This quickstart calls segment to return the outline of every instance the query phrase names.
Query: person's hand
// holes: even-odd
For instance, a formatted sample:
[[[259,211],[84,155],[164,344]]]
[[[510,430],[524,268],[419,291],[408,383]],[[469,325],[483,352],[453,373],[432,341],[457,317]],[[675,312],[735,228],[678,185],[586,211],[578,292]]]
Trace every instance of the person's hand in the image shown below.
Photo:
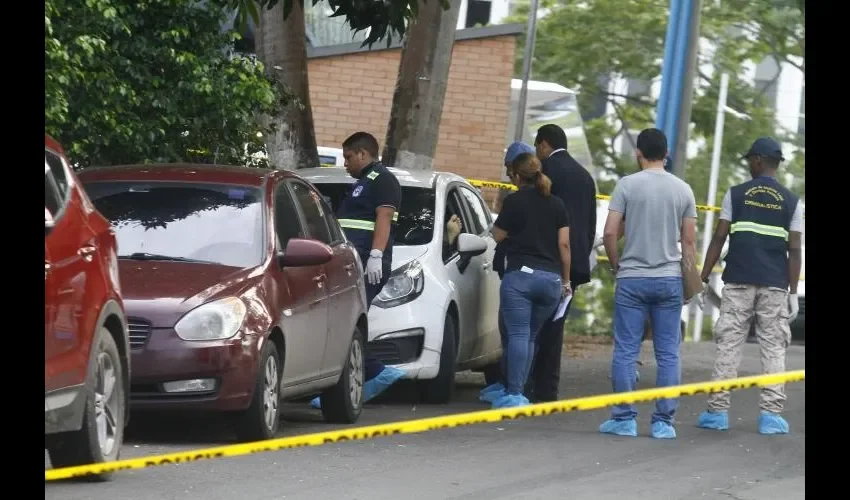
[[[562,285],[562,299],[563,299],[573,294],[572,293],[571,283],[569,281],[565,281]]]
[[[705,303],[705,294],[706,292],[705,289],[694,296],[688,301],[685,302],[685,304],[689,304],[692,302],[696,304],[700,309],[704,309]]]
[[[449,242],[453,242],[457,238],[460,233],[462,229],[462,223],[457,215],[452,215],[450,219],[447,224],[446,229]]]
[[[366,267],[366,278],[368,283],[372,285],[376,285],[381,282],[383,264],[382,260],[383,254],[382,250],[372,249]]]
[[[789,294],[788,299],[788,303],[790,312],[789,321],[790,322],[794,321],[798,315],[799,311],[799,303],[797,294]]]

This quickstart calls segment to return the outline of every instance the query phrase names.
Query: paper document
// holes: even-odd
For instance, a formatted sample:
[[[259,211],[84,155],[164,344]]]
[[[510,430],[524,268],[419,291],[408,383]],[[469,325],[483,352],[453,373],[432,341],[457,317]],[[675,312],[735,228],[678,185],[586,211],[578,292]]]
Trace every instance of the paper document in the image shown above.
[[[564,316],[567,307],[573,297],[572,293],[565,298],[561,302],[552,321],[557,320]]]

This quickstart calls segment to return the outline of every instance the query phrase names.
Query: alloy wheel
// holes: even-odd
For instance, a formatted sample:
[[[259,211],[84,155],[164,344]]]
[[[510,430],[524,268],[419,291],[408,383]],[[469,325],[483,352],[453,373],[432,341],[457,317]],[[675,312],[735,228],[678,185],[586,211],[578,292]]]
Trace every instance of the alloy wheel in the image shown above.
[[[263,403],[265,422],[266,426],[270,430],[274,429],[278,416],[279,396],[278,392],[279,384],[278,366],[277,362],[273,356],[268,356],[264,370],[264,380]]]
[[[121,398],[120,391],[115,389],[118,381],[115,366],[111,357],[105,352],[98,353],[97,362],[96,383],[94,393],[94,400],[95,406],[94,410],[98,442],[101,452],[104,457],[110,456],[116,445],[116,440],[119,422],[117,417]]]
[[[357,408],[362,401],[363,383],[363,356],[361,342],[355,341],[352,345],[348,366],[349,372],[349,389],[352,407]]]

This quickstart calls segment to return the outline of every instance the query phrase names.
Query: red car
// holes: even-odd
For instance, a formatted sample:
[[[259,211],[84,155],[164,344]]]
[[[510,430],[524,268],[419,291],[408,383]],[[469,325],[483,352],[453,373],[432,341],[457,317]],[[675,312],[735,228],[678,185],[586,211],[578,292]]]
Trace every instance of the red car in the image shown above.
[[[129,337],[119,284],[116,240],[109,223],[95,208],[81,187],[60,145],[46,134],[45,144],[45,446],[49,453],[52,465],[57,468],[116,460],[119,456],[128,417],[129,371]]]
[[[239,438],[247,441],[274,437],[279,427],[279,403],[284,399],[322,394],[322,411],[327,421],[350,423],[358,419],[361,411],[367,317],[361,264],[325,201],[311,185],[291,172],[243,167],[174,164],[89,168],[78,174],[95,205],[112,223],[120,246],[119,264],[125,302],[129,318],[133,366],[131,390],[132,409],[230,412]]]

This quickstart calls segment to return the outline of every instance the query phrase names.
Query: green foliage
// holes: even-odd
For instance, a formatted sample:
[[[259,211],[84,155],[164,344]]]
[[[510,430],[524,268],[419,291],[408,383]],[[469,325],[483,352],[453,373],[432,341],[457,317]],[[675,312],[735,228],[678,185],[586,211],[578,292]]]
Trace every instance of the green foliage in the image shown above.
[[[394,0],[374,1],[352,0],[325,0],[332,11],[331,17],[344,17],[355,33],[368,29],[369,33],[362,45],[371,47],[377,41],[386,40],[388,48],[391,44],[394,36],[402,37],[406,31],[409,21],[417,17],[420,4],[419,0]],[[218,4],[236,11],[239,24],[244,28],[249,17],[258,24],[259,15],[258,6],[262,9],[272,9],[282,0],[218,0]],[[293,6],[296,1],[303,7],[305,0],[283,0],[284,19],[288,18]],[[431,0],[439,1],[444,10],[449,10],[450,0]],[[322,0],[311,0],[314,6]],[[420,0],[424,3],[430,0]]]
[[[587,0],[580,2],[561,0],[541,0],[539,8],[548,14],[538,19],[532,69],[533,79],[559,83],[578,92],[579,109],[589,110],[600,96],[613,106],[615,117],[605,116],[585,121],[585,130],[594,165],[613,175],[613,180],[598,180],[599,193],[611,193],[617,178],[637,171],[636,158],[617,154],[614,143],[626,130],[635,131],[654,126],[657,101],[649,95],[625,95],[610,91],[603,76],[610,75],[660,82],[670,0]],[[701,36],[717,45],[716,51],[701,51],[699,65],[715,67],[714,73],[699,71],[695,81],[696,91],[693,98],[690,137],[703,143],[696,156],[687,162],[685,179],[692,187],[698,203],[706,204],[720,76],[723,70],[731,74],[727,105],[738,113],[726,113],[716,205],[729,186],[746,178],[748,173],[740,157],[757,136],[770,135],[795,144],[799,149],[782,168],[795,177],[789,187],[803,196],[805,191],[805,140],[794,133],[780,128],[768,108],[764,94],[743,78],[742,68],[746,62],[759,62],[767,58],[791,64],[804,72],[804,13],[798,0],[724,0],[719,2],[702,2]],[[609,332],[613,294],[613,280],[602,262],[594,273],[600,287],[585,285],[576,295],[576,306],[593,315],[568,324],[568,330],[594,334]],[[526,23],[530,1],[517,5],[508,22]],[[517,51],[516,74],[520,74],[523,60],[522,40]]]
[[[226,15],[220,8],[189,0],[138,0],[132,3],[113,0],[45,0],[45,91],[46,131],[62,143],[74,161],[82,165],[185,161],[229,163],[247,163],[250,155],[264,148],[260,133],[270,133],[258,126],[255,116],[277,111],[285,98],[265,75],[262,66],[250,58],[229,55],[229,48],[239,34],[221,31]]]
[[[580,109],[589,109],[593,100],[601,95],[611,103],[617,119],[602,117],[587,121],[584,126],[595,165],[618,177],[636,170],[635,158],[622,158],[614,150],[614,142],[626,129],[634,131],[654,125],[657,102],[650,95],[629,96],[612,92],[600,83],[601,75],[618,75],[647,81],[660,80],[669,6],[668,0],[590,0],[583,2],[559,2],[555,0],[542,0],[541,6],[550,12],[538,20],[533,65],[533,78],[558,83],[577,91]],[[771,57],[805,70],[801,58],[804,48],[804,18],[797,2],[789,0],[725,0],[718,6],[713,2],[704,2],[701,17],[701,36],[720,45],[715,53],[700,53],[700,62],[731,73],[727,106],[751,116],[749,120],[726,113],[719,194],[731,183],[740,181],[747,173],[739,157],[759,135],[771,135],[804,145],[788,131],[779,130],[765,103],[765,96],[742,78],[740,69],[746,61],[758,61]],[[691,139],[702,139],[704,144],[696,158],[688,162],[686,180],[691,183],[698,203],[705,203],[720,77],[720,70],[711,75],[700,72],[696,83],[700,88],[694,95]],[[525,3],[519,5],[509,22],[526,22],[529,6]],[[794,160],[796,172],[804,173],[803,154]],[[523,51],[518,49],[516,65],[518,74],[522,64]],[[802,184],[795,180],[794,187]]]

